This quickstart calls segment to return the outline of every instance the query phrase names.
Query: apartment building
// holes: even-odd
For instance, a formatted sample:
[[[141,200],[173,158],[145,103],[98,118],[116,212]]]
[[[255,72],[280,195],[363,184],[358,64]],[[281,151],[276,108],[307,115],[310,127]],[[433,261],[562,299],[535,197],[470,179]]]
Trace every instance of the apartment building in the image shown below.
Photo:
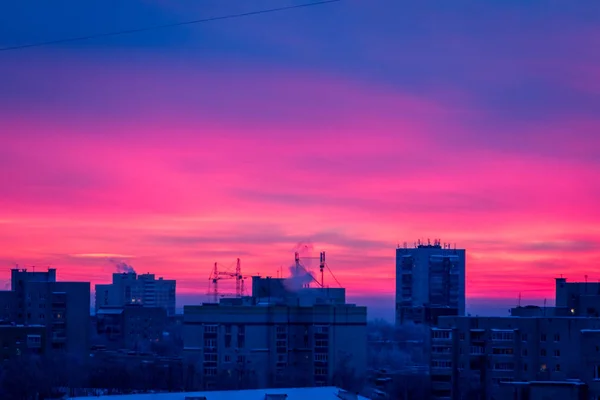
[[[46,330],[45,343],[47,350],[68,352],[73,355],[85,356],[89,350],[90,282],[66,282],[56,281],[56,269],[50,269],[45,272],[32,272],[19,268],[11,270],[11,291],[0,292],[0,309],[3,309],[3,316],[6,322],[27,326],[35,325],[44,326]]]
[[[446,316],[439,319],[438,326],[431,329],[431,348],[430,371],[433,399],[461,399],[466,397],[484,399],[502,399],[507,394],[503,384],[514,382],[522,383],[541,381],[553,381],[566,382],[570,379],[579,379],[589,387],[590,393],[596,400],[600,394],[599,382],[595,381],[600,378],[600,319],[580,317],[483,317]]]
[[[466,251],[462,249],[451,248],[450,244],[443,244],[438,240],[434,240],[433,244],[415,243],[415,247],[408,247],[406,243],[396,249],[396,304],[395,317],[397,325],[407,322],[431,324],[435,324],[438,317],[445,315],[465,315],[465,287]]]
[[[95,285],[95,309],[97,313],[100,308],[122,307],[128,304],[140,304],[146,307],[161,307],[166,309],[169,316],[175,315],[176,309],[176,280],[166,280],[161,277],[157,279],[154,274],[142,274],[138,275],[134,272],[127,272],[125,273],[112,273],[112,284],[99,284]]]
[[[150,345],[161,340],[168,323],[166,310],[161,307],[144,307],[138,304],[131,304],[121,308],[117,307],[113,308],[101,308],[96,315],[96,332],[105,339],[106,347],[113,349],[126,349],[138,351],[150,351]]]
[[[207,304],[184,307],[184,351],[188,357],[195,357],[201,377],[201,384],[205,389],[302,386],[325,386],[332,383],[335,377],[351,379],[364,376],[366,364],[366,308],[340,302],[339,296],[332,300],[314,295],[307,296],[302,302],[298,297],[299,293],[288,293],[286,297],[266,301],[264,297],[253,297],[245,302],[222,301],[218,304]],[[274,279],[269,283],[279,287],[279,282]],[[253,287],[265,287],[255,280]],[[322,294],[327,293],[321,289],[315,289]]]

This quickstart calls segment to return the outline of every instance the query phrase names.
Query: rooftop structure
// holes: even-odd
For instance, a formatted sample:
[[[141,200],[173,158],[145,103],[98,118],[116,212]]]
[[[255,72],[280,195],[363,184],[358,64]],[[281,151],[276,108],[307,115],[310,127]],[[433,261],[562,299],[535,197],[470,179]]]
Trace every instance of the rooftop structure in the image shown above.
[[[108,400],[304,400],[308,399],[321,400],[368,400],[370,399],[347,392],[335,387],[321,387],[317,388],[285,388],[271,389],[249,390],[196,392],[184,393],[144,394],[105,396],[98,397]],[[89,396],[88,397],[72,398],[72,400],[89,400]]]
[[[408,322],[434,324],[439,316],[446,315],[465,315],[465,285],[466,253],[464,249],[457,249],[436,239],[432,244],[429,240],[427,244],[417,241],[412,248],[406,243],[396,249],[396,325]]]

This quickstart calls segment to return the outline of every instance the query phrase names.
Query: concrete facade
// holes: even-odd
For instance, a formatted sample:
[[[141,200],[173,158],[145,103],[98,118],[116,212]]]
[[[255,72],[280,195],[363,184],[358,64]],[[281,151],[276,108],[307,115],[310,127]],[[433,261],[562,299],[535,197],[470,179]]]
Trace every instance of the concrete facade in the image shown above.
[[[138,275],[134,272],[127,273],[113,273],[111,284],[97,284],[95,287],[95,309],[97,313],[100,308],[107,307],[122,307],[128,304],[139,304],[149,307],[164,307],[169,316],[175,315],[176,309],[176,280],[166,280],[161,277],[157,279],[154,274],[144,274]]]
[[[569,379],[580,379],[588,386],[591,395],[600,397],[600,387],[596,381],[600,376],[600,319],[579,317],[456,317],[440,317],[439,326],[431,329],[431,351],[430,370],[433,399],[460,399],[467,395],[482,399],[502,399],[503,392],[500,384],[509,382],[554,381],[565,381]]]
[[[412,248],[406,247],[396,248],[396,302],[395,317],[397,325],[407,322],[432,324],[436,323],[438,317],[445,315],[465,315],[465,287],[466,253],[464,249],[454,249],[447,245],[443,245],[437,240],[432,244],[419,244]]]

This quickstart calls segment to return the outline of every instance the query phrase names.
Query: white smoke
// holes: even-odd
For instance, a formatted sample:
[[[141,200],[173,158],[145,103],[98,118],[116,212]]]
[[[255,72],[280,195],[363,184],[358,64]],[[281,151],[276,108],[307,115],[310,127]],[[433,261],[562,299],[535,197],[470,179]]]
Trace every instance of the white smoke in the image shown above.
[[[301,289],[306,285],[314,281],[315,279],[313,274],[305,269],[302,265],[298,264],[299,265],[293,265],[289,267],[290,275],[289,277],[285,278],[284,283],[285,288],[289,291],[297,292]]]
[[[112,258],[108,261],[115,265],[117,272],[124,273],[135,273],[135,269],[130,265],[124,262],[124,261],[113,259]]]

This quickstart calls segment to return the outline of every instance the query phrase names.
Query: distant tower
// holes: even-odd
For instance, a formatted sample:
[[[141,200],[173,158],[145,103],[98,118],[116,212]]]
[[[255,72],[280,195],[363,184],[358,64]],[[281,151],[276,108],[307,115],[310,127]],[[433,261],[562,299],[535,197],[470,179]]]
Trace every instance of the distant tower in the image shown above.
[[[449,244],[443,249],[441,239],[427,240],[427,245],[418,240],[416,248],[396,248],[396,323],[401,324],[405,322],[426,323],[434,323],[439,315],[465,315],[465,285],[466,253],[465,249],[451,249]]]

